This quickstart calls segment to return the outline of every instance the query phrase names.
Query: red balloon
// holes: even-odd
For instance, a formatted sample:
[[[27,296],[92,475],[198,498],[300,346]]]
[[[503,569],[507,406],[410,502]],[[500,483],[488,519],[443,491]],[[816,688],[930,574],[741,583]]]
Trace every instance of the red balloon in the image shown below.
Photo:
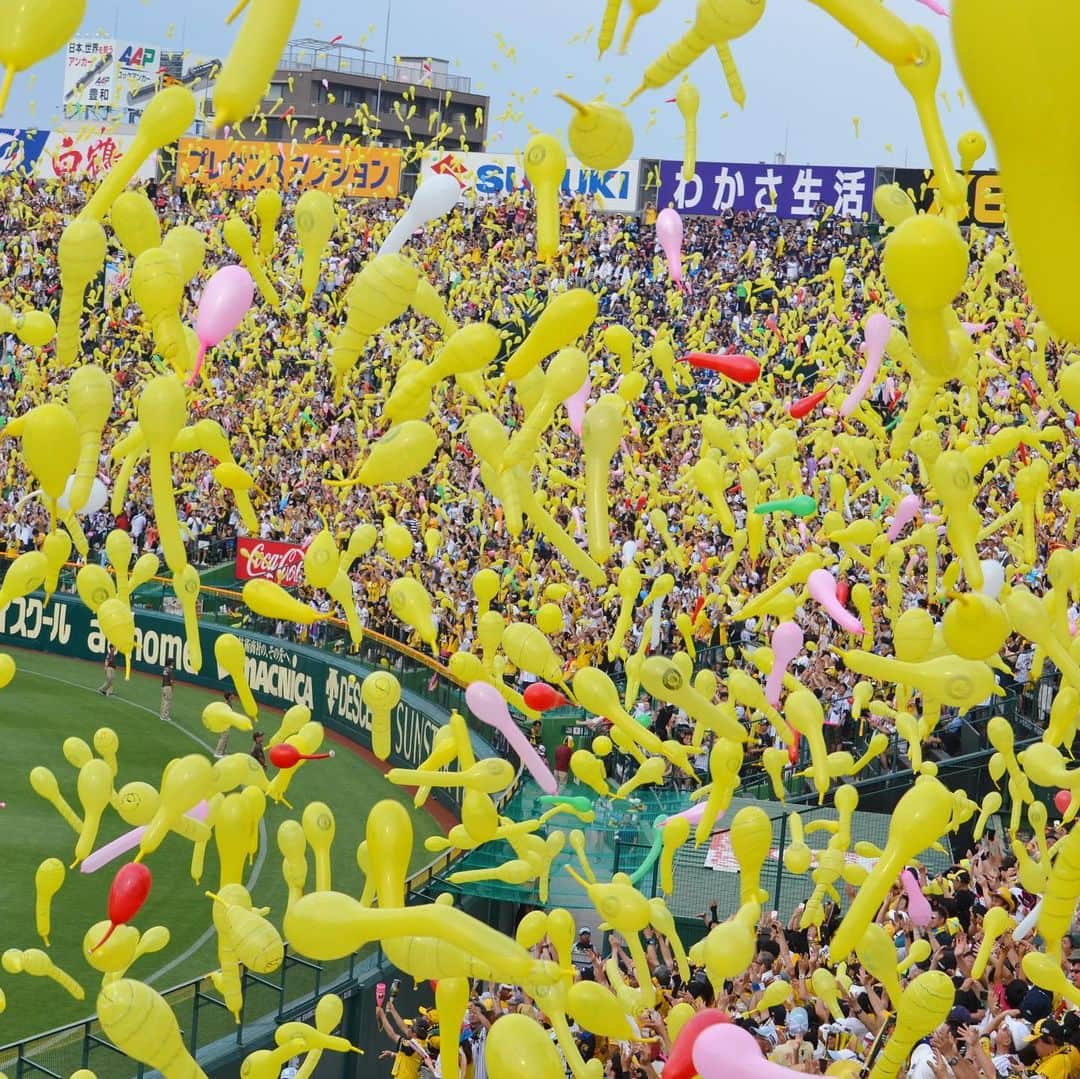
[[[800,732],[794,731],[794,740],[788,748],[788,755],[790,764],[794,766],[798,761],[801,737]]]
[[[832,387],[830,386],[824,389],[797,400],[789,406],[788,412],[791,417],[798,419],[804,418],[818,406],[825,398]]]
[[[118,925],[127,923],[136,915],[146,901],[152,886],[152,875],[145,863],[133,862],[125,865],[118,870],[111,885],[108,898],[108,915],[111,925],[103,938],[92,950],[99,948],[109,939]]]
[[[542,682],[536,682],[529,685],[524,692],[523,698],[527,706],[535,711],[542,712],[566,705],[570,703],[564,695],[549,685]]]
[[[270,762],[279,769],[288,769],[293,767],[302,760],[326,759],[334,756],[333,751],[325,753],[313,754],[303,754],[293,745],[289,743],[280,743],[270,748],[269,755]]]
[[[1071,799],[1071,792],[1067,790],[1059,790],[1054,797],[1054,804],[1060,814],[1064,815],[1070,805]]]
[[[836,585],[836,595],[839,602],[842,606],[846,606],[850,593],[850,587],[846,579],[841,578]]]
[[[756,382],[760,376],[761,366],[756,360],[749,356],[737,354],[723,355],[693,352],[683,357],[683,361],[696,368],[715,371],[734,381],[744,384],[750,384]]]
[[[689,1018],[680,1031],[672,1048],[664,1068],[664,1079],[693,1079],[697,1072],[692,1059],[693,1044],[702,1031],[716,1024],[730,1022],[729,1016],[715,1008],[706,1008]]]

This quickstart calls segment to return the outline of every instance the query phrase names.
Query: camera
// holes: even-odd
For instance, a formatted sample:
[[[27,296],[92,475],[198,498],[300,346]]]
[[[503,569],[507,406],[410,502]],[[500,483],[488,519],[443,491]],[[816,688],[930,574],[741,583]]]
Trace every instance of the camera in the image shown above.
[[[389,997],[392,1001],[397,997],[400,991],[401,985],[400,979],[394,979],[391,983],[389,993]]]

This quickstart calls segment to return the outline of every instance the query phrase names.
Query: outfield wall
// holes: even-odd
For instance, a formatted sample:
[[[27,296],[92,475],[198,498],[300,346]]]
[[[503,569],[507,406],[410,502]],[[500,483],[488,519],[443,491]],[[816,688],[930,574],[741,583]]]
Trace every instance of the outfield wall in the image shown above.
[[[371,651],[350,656],[305,646],[238,628],[204,623],[199,625],[202,666],[197,669],[185,640],[183,620],[178,616],[136,608],[136,643],[132,658],[132,669],[159,675],[167,660],[173,661],[177,680],[220,692],[231,686],[231,678],[215,663],[214,642],[222,633],[234,633],[245,645],[247,678],[258,703],[285,710],[297,703],[309,707],[315,720],[361,746],[371,749],[371,716],[361,700],[361,681],[373,670],[383,666],[398,676],[403,686],[401,700],[392,713],[390,765],[414,768],[429,754],[436,730],[448,720],[448,700],[461,694],[457,686],[403,652],[391,653],[383,643],[379,645],[381,661],[376,662]],[[95,615],[75,596],[56,594],[46,606],[42,594],[15,599],[0,614],[0,646],[8,645],[102,663],[108,646]],[[478,759],[501,754],[494,731],[489,739],[472,730],[471,735]],[[435,789],[432,794],[453,813],[459,811],[460,797],[452,790]]]

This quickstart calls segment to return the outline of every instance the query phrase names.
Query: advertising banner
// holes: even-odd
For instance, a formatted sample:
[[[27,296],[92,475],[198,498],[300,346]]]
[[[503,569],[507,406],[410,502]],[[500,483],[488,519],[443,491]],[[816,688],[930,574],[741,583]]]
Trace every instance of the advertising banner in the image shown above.
[[[303,580],[303,561],[306,548],[300,545],[247,537],[237,537],[237,549],[235,567],[235,575],[238,580],[247,580],[255,578],[269,579],[287,588],[297,586]]]
[[[63,95],[63,116],[70,117],[101,115],[114,106],[116,89],[115,41],[109,38],[75,38],[68,44],[65,56]]]
[[[999,174],[991,171],[978,171],[966,176],[967,183],[968,215],[960,223],[972,223],[989,228],[1003,227],[1005,223],[1005,205]],[[937,186],[936,178],[930,170],[896,168],[894,182],[910,195],[918,210],[933,213],[941,213],[941,208],[936,198]],[[886,182],[890,170],[882,170],[882,182]]]
[[[116,45],[116,107],[122,112],[132,111],[140,114],[149,102],[150,96],[142,95],[139,101],[133,102],[131,97],[146,87],[154,87],[158,81],[162,70],[162,55],[158,47],[141,42],[119,41]]]
[[[660,161],[660,182],[657,204],[659,208],[671,206],[683,213],[714,216],[730,211],[764,212],[788,220],[813,217],[827,207],[841,217],[860,217],[871,210],[875,176],[874,168],[854,167],[698,162],[693,181],[684,182],[681,175],[682,161]]]
[[[43,180],[97,180],[104,176],[122,157],[133,141],[134,135],[112,133],[105,125],[95,126],[87,125],[75,131],[24,131],[16,129],[0,129],[0,174],[22,171]],[[138,169],[136,179],[151,180],[156,174],[156,154]]]
[[[0,130],[0,174],[7,174],[17,172],[32,173],[36,164],[42,153],[49,136],[49,131],[37,129],[31,130],[5,128]]]
[[[317,189],[346,198],[392,198],[398,195],[401,169],[401,151],[393,148],[342,146],[269,142],[183,138],[180,142],[177,163],[177,182],[182,185],[192,183],[208,188],[257,191],[267,187]]]
[[[455,176],[464,191],[472,191],[479,195],[504,196],[528,185],[521,155],[447,152],[427,153],[422,168],[423,174],[447,174]],[[575,159],[568,159],[562,186],[562,194],[584,196],[595,200],[599,209],[621,212],[637,212],[641,162],[630,159],[617,170],[600,171],[588,168]]]
[[[229,675],[215,663],[214,644],[218,636],[230,632],[241,638],[246,655],[245,672],[255,698],[262,703],[283,710],[299,704],[311,709],[314,719],[367,748],[371,745],[372,717],[361,698],[362,680],[371,669],[354,658],[329,653],[230,627],[199,624],[202,668],[196,672],[185,638],[182,618],[139,608],[136,613],[135,647],[132,657],[132,669],[159,675],[166,661],[172,660],[178,680],[221,692],[232,685]],[[46,607],[41,593],[16,599],[0,613],[0,645],[26,648],[102,663],[108,646],[95,615],[77,598],[55,594]],[[447,716],[420,696],[405,689],[391,716],[391,765],[414,768],[429,755],[433,738]],[[478,759],[493,755],[493,750],[477,733],[470,733]]]

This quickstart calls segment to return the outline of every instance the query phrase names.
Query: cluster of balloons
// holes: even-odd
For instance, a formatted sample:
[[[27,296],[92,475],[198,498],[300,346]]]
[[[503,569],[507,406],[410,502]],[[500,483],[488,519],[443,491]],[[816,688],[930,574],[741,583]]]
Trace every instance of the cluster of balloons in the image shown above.
[[[711,738],[707,777],[683,812],[656,820],[650,861],[671,896],[677,850],[707,840],[733,801],[749,733],[739,710],[766,717],[779,737],[762,761],[778,798],[805,741],[808,779],[837,818],[792,825],[784,866],[813,882],[801,924],[818,926],[841,881],[857,889],[811,987],[835,1015],[851,954],[887,988],[897,1020],[871,1074],[889,1079],[952,1007],[952,982],[933,970],[901,986],[892,944],[873,918],[895,883],[906,886],[913,921],[929,913],[907,866],[974,817],[976,835],[1004,802],[997,789],[979,803],[944,786],[923,751],[946,707],[965,712],[995,696],[1005,643],[1016,634],[1062,673],[1043,740],[1017,753],[1009,723],[992,718],[990,776],[1005,783],[1021,885],[1042,900],[1020,926],[991,910],[975,966],[984,968],[995,938],[1039,931],[1045,949],[1024,956],[1024,975],[1050,991],[1076,999],[1055,957],[1080,899],[1080,832],[1049,845],[1039,787],[1052,789],[1066,826],[1080,810],[1080,773],[1066,763],[1080,713],[1080,649],[1067,612],[1080,587],[1080,560],[1065,547],[1046,558],[1043,596],[1019,582],[1039,568],[1039,534],[1056,466],[1072,456],[1064,421],[1080,404],[1080,363],[1049,377],[1051,340],[1080,344],[1070,273],[1069,217],[1046,195],[1048,175],[1069,198],[1072,156],[1033,154],[1032,115],[1048,128],[1067,100],[1057,70],[1019,96],[999,72],[1044,41],[1076,42],[1080,14],[1048,5],[1020,16],[1001,0],[956,0],[951,26],[961,67],[998,152],[1014,247],[961,228],[968,173],[987,145],[977,131],[962,136],[956,169],[936,106],[941,57],[933,35],[878,6],[813,0],[887,63],[913,100],[937,180],[939,213],[920,213],[898,187],[879,189],[874,203],[888,230],[880,272],[868,247],[831,262],[822,305],[790,287],[774,308],[759,355],[716,351],[706,323],[688,329],[681,364],[666,330],[646,350],[625,326],[597,327],[598,297],[583,287],[553,295],[489,386],[504,340],[487,322],[458,325],[406,249],[414,235],[455,211],[462,191],[453,177],[429,177],[344,295],[344,318],[326,358],[340,402],[367,347],[407,311],[432,320],[443,340],[430,358],[402,361],[382,404],[382,431],[341,487],[411,485],[445,449],[430,419],[435,391],[451,381],[471,404],[464,429],[484,492],[498,503],[515,540],[528,525],[615,614],[606,650],[628,673],[624,694],[599,667],[579,664],[571,676],[557,646],[569,585],[547,585],[532,622],[509,619],[492,605],[503,584],[492,568],[475,573],[476,646],[449,659],[475,717],[500,734],[545,793],[547,810],[534,821],[502,817],[499,797],[518,773],[511,760],[477,758],[464,718],[454,712],[417,768],[389,770],[388,782],[414,788],[418,808],[437,786],[462,789],[461,822],[427,847],[465,851],[505,839],[514,857],[489,869],[453,872],[452,881],[534,885],[545,902],[556,857],[569,847],[585,899],[626,942],[637,986],[609,962],[607,987],[573,978],[574,919],[562,908],[530,913],[511,938],[444,902],[405,906],[412,826],[400,804],[383,800],[369,813],[356,854],[366,885],[359,899],[332,889],[335,819],[327,805],[313,801],[275,833],[289,900],[277,926],[243,886],[244,864],[256,855],[268,800],[284,805],[296,769],[322,757],[323,728],[302,705],[289,710],[268,745],[274,778],[248,755],[177,757],[155,786],[138,780],[117,787],[119,738],[109,727],[63,743],[63,757],[77,773],[78,813],[47,766],[33,769],[29,782],[76,833],[73,866],[90,873],[136,850],[112,882],[107,917],[86,929],[84,959],[102,978],[96,1004],[104,1033],[120,1050],[172,1079],[201,1075],[162,996],[126,972],[169,941],[168,928],[132,926],[153,883],[147,864],[170,831],[192,843],[191,876],[199,883],[210,839],[218,849],[219,880],[206,899],[218,946],[217,992],[238,1019],[243,1005],[240,965],[265,975],[282,965],[285,943],[301,956],[330,961],[377,940],[392,963],[418,979],[434,979],[442,1025],[455,1030],[463,1022],[471,978],[519,984],[542,1006],[575,1079],[597,1079],[600,1063],[580,1058],[569,1020],[619,1040],[657,1000],[640,935],[655,928],[671,943],[683,978],[698,964],[718,990],[753,961],[772,829],[760,808],[744,807],[729,823],[740,886],[740,905],[687,954],[665,899],[645,897],[625,873],[600,881],[587,860],[583,833],[546,827],[558,815],[593,821],[595,798],[619,800],[677,770],[698,783],[690,756]],[[197,111],[191,91],[174,85],[153,97],[129,149],[62,233],[60,316],[0,307],[0,330],[37,349],[56,339],[56,365],[71,372],[64,391],[4,425],[50,512],[43,546],[14,560],[0,590],[0,607],[41,588],[49,598],[72,551],[88,554],[80,519],[110,497],[96,472],[115,394],[104,369],[85,359],[79,332],[88,289],[104,268],[108,227],[133,261],[131,293],[166,369],[140,386],[135,423],[113,447],[112,510],[123,507],[135,466],[148,456],[155,518],[195,668],[199,667],[198,584],[176,508],[175,458],[200,453],[253,534],[258,476],[239,465],[222,425],[190,415],[212,349],[236,334],[257,302],[281,310],[272,270],[283,199],[269,190],[255,201],[258,237],[240,214],[223,221],[219,241],[238,259],[206,280],[191,327],[184,324],[185,286],[203,272],[207,238],[184,224],[164,232],[150,201],[127,187],[146,157],[187,131]],[[724,538],[724,553],[698,566],[679,542],[657,482],[646,482],[639,542],[613,551],[610,513],[612,472],[650,378],[675,398],[695,370],[720,375],[763,410],[716,404],[689,417],[701,452],[684,456],[675,491]],[[888,744],[876,735],[861,758],[827,749],[822,703],[797,674],[807,610],[833,624],[841,662],[858,676],[854,708],[892,723],[918,778],[897,806],[884,848],[852,843],[858,775]],[[237,124],[255,112],[296,18],[299,0],[252,0],[213,93],[217,125]],[[747,96],[730,44],[756,27],[765,2],[699,0],[691,28],[647,68],[633,97],[668,85],[711,49],[739,106]],[[413,555],[410,531],[391,517],[353,527],[343,550],[325,524],[304,554],[304,584],[327,593],[345,616],[354,647],[363,639],[349,572],[379,544],[395,565]],[[136,640],[132,594],[161,568],[117,529],[105,541],[110,566],[82,566],[77,590],[129,667]],[[673,1076],[772,1075],[750,1037],[718,1014],[689,1015],[682,1004],[670,1014]],[[508,711],[533,716],[567,701],[611,722],[611,733],[571,756],[570,771],[588,795],[565,796]],[[1,110],[14,75],[61,48],[83,19],[85,0],[20,0],[4,47]],[[558,95],[571,110],[566,145],[588,168],[614,170],[633,153],[634,130],[622,107]],[[339,1035],[341,999],[321,998],[313,1024],[287,1023],[243,1065],[247,1079],[273,1079],[285,1059],[303,1052],[306,1077],[325,1051],[354,1051]],[[565,149],[552,134],[536,133],[525,148],[539,261],[558,259]],[[521,1015],[497,1022],[487,1045],[491,1079],[524,1073],[562,1079],[563,1061],[541,1026]],[[760,620],[771,641],[751,654],[755,672],[695,670],[695,637],[730,617]],[[301,292],[309,306],[338,220],[330,197],[307,191],[294,208]],[[564,413],[585,462],[576,540],[559,521],[551,448]],[[249,729],[257,716],[239,638],[223,635],[214,656],[235,685],[243,712],[214,703],[202,715],[208,730]],[[808,314],[821,326],[812,344],[824,387],[784,402],[769,364],[783,345],[807,346]],[[1033,410],[990,424],[980,389],[1007,366],[1001,355],[1031,365]],[[393,615],[436,649],[433,596],[404,566],[386,593]],[[377,670],[361,686],[377,757],[389,759],[398,679]],[[242,594],[252,612],[305,626],[325,617],[272,581],[252,580]],[[691,747],[659,737],[628,714],[640,689],[690,718]],[[50,979],[79,1000],[85,989],[39,948],[6,950],[3,970]],[[50,856],[35,872],[35,927],[48,948],[53,901],[65,883],[65,862]],[[683,292],[683,221],[668,207],[655,220],[676,307]],[[699,91],[684,77],[673,98],[684,123],[683,179],[694,178]],[[888,428],[869,400],[883,373],[907,386],[906,413]],[[1039,317],[1029,321],[997,284],[997,273],[1019,261]],[[738,561],[772,554],[775,572],[752,597],[730,583]],[[850,271],[874,305],[862,320],[861,360],[850,346]],[[945,608],[939,620],[904,595],[916,552],[925,552],[927,604]],[[700,599],[692,613],[676,609],[676,574],[698,573]],[[635,773],[614,790],[604,762],[615,747],[635,759]],[[101,819],[111,808],[132,830],[95,851]],[[599,52],[613,44],[622,3],[606,0]],[[666,656],[658,647],[665,604],[684,646]],[[622,49],[656,0],[631,0]],[[543,679],[522,696],[505,681],[515,669]],[[1008,551],[1009,565],[979,555],[992,536]],[[456,1048],[446,1039],[441,1074],[457,1075]],[[509,431],[497,411],[508,400],[523,414]],[[547,936],[557,959],[536,961],[530,949]],[[1036,836],[1037,858],[1017,838],[1024,820]],[[16,673],[9,657],[0,657],[0,687]],[[423,542],[433,555],[443,537],[432,527]],[[783,1004],[787,984],[776,983],[767,1004]],[[829,834],[815,858],[805,836]],[[886,626],[893,654],[874,647]],[[1009,326],[1032,345],[1011,347]],[[639,645],[625,643],[640,614]],[[747,513],[736,527],[735,489]]]

